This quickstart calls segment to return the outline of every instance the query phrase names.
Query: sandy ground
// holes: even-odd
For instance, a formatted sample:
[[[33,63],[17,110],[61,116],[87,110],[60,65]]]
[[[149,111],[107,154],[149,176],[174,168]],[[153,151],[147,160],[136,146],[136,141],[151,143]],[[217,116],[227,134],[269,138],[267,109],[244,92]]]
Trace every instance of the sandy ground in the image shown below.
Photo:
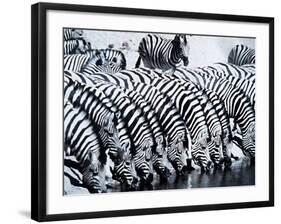
[[[227,62],[227,58],[230,51],[236,44],[244,44],[252,48],[255,48],[255,39],[249,38],[217,37],[212,36],[208,36],[188,35],[187,37],[190,44],[190,62],[189,66],[194,67],[208,65],[218,62]],[[147,35],[147,33],[124,32],[108,31],[103,31],[85,30],[84,33],[85,38],[91,42],[93,48],[106,48],[110,45],[113,45],[115,49],[121,49],[125,55],[127,60],[127,69],[134,68],[138,57],[138,49],[139,43],[143,37]],[[170,39],[174,39],[174,35],[168,34],[161,34],[160,36]],[[124,44],[129,46],[124,51]]]

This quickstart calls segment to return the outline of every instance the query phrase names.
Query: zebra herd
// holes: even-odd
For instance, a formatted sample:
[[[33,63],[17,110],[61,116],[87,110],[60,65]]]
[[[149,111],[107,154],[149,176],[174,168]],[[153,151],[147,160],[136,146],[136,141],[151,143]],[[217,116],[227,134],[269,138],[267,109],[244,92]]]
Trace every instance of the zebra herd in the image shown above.
[[[111,49],[91,49],[91,45],[83,36],[83,31],[76,29],[64,29],[64,136],[65,156],[74,156],[79,164],[84,184],[91,193],[106,192],[101,186],[101,168],[105,166],[110,158],[113,164],[110,169],[112,178],[125,186],[127,190],[136,190],[140,184],[152,184],[154,170],[161,180],[166,180],[172,173],[171,168],[167,167],[167,162],[171,164],[177,175],[184,175],[198,165],[203,172],[215,168],[230,167],[231,163],[233,143],[238,145],[254,164],[255,158],[255,51],[244,45],[237,45],[231,51],[228,58],[228,63],[217,63],[209,66],[194,68],[187,67],[188,63],[189,45],[184,34],[176,35],[174,40],[169,40],[150,34],[142,39],[139,46],[139,58],[136,64],[139,68],[131,69],[126,69],[126,59],[122,51]],[[235,124],[234,129],[230,123],[231,118]],[[144,67],[139,67],[142,60]]]

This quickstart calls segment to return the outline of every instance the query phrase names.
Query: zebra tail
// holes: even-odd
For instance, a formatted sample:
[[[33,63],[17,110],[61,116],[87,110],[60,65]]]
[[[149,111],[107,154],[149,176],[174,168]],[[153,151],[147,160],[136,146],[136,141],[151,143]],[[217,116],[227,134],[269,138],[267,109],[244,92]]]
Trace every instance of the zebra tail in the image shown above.
[[[139,56],[135,66],[135,68],[139,68],[141,61],[141,57]]]

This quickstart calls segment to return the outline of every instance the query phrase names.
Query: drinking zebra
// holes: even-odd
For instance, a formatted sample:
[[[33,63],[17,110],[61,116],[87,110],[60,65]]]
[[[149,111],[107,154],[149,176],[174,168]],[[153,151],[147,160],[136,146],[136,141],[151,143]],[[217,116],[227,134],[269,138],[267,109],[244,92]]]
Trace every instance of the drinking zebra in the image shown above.
[[[112,75],[101,73],[96,73],[91,76],[83,75],[82,79],[87,82],[92,79],[100,79],[114,84],[121,87],[139,92],[147,102],[149,102],[157,117],[158,117],[159,123],[164,134],[167,138],[168,146],[168,158],[179,175],[186,170],[185,164],[182,161],[183,153],[185,147],[189,148],[190,144],[186,127],[180,115],[175,107],[171,104],[170,99],[162,94],[156,89],[152,87],[154,92],[153,94],[149,94],[148,90],[152,89],[148,86],[143,83],[144,87],[140,93],[136,86],[136,85],[128,79],[124,79],[124,77],[120,77],[121,74],[126,75],[127,71],[123,71]],[[184,147],[178,144],[180,140],[184,143]],[[153,99],[147,98],[149,97],[158,96]]]
[[[115,130],[115,124],[111,124],[111,126],[106,125],[105,120],[106,122],[107,117],[111,117],[111,120],[116,123],[112,117],[113,113],[106,108],[97,98],[95,98],[93,93],[82,86],[74,82],[69,76],[65,75],[65,87],[64,94],[67,99],[75,105],[80,107],[87,115],[91,122],[97,126],[102,130],[104,129],[108,132],[100,133],[99,131],[100,137],[101,145],[103,145],[103,150],[107,150],[110,157],[113,161],[115,166],[114,169],[111,169],[113,176],[119,176],[122,178],[122,182],[125,183],[128,189],[134,189],[135,179],[132,174],[131,170],[129,157],[127,155],[130,149],[130,143],[127,138],[121,142],[116,134],[120,130],[116,131],[118,124]],[[112,108],[110,104],[110,108]]]
[[[183,68],[175,70],[174,76],[180,79],[190,81],[201,87],[202,89],[206,89],[214,91],[220,98],[224,103],[226,109],[229,116],[233,118],[240,128],[242,133],[242,149],[245,154],[249,156],[254,162],[255,154],[255,113],[254,109],[251,104],[249,99],[243,92],[236,88],[229,82],[227,80],[219,79],[208,70],[208,72],[202,73],[196,72],[196,70]]]
[[[66,70],[65,74],[70,76],[82,83],[90,83],[92,84],[87,86],[98,89],[106,96],[108,100],[112,101],[114,105],[121,113],[122,118],[125,125],[131,138],[132,146],[131,151],[134,159],[136,170],[138,174],[143,182],[148,182],[152,181],[152,175],[149,163],[151,151],[152,142],[151,134],[140,110],[136,108],[134,104],[129,100],[129,98],[124,96],[116,87],[103,85],[98,86],[97,82],[90,78],[78,73],[74,73]]]
[[[211,140],[208,144],[208,148],[210,149],[210,154],[215,165],[220,166],[222,162],[222,156],[223,154],[225,165],[230,167],[231,163],[230,151],[232,147],[232,139],[230,123],[228,116],[225,109],[224,105],[218,97],[217,94],[212,91],[204,89],[203,91],[196,85],[194,83],[187,80],[181,81],[183,80],[178,79],[172,75],[166,75],[158,72],[154,72],[153,76],[157,75],[158,78],[163,78],[169,80],[175,81],[181,84],[184,89],[191,91],[197,96],[199,100],[201,105],[203,106],[208,126],[210,126],[211,130],[210,132],[211,136]],[[202,96],[206,96],[203,99]],[[221,152],[221,146],[223,147]],[[218,122],[217,118],[219,120],[219,124]],[[205,106],[208,104],[208,107]]]
[[[209,170],[211,164],[211,160],[209,158],[209,153],[201,148],[206,149],[208,142],[209,136],[203,111],[198,101],[196,96],[191,93],[184,92],[183,88],[179,84],[172,81],[161,79],[160,73],[154,72],[148,69],[134,69],[136,70],[125,71],[115,74],[115,77],[119,77],[123,79],[129,80],[133,82],[136,82],[141,85],[148,85],[150,89],[147,90],[140,94],[148,94],[152,96],[157,93],[153,93],[149,90],[155,88],[156,88],[156,91],[160,91],[162,95],[161,98],[167,98],[172,104],[179,112],[181,117],[190,131],[191,137],[193,141],[191,152],[194,160],[197,164],[201,166],[202,170]],[[218,158],[221,156],[217,155],[214,157]],[[214,150],[214,155],[218,153]],[[149,98],[146,100],[150,100]]]
[[[255,50],[244,45],[240,44],[238,45],[237,45],[233,48],[231,50],[228,57],[228,63],[229,63],[240,66],[248,64],[255,64]]]
[[[83,178],[83,184],[87,187],[90,192],[95,193],[100,193],[102,190],[100,183],[100,179],[99,174],[100,166],[105,165],[100,163],[99,159],[102,150],[101,143],[98,139],[97,133],[95,132],[91,123],[87,118],[87,115],[78,109],[74,108],[72,104],[68,101],[65,101],[64,106],[64,137],[65,149],[67,149],[67,154],[75,156],[81,167],[81,171]]]
[[[136,63],[136,68],[140,67],[141,60],[145,67],[152,69],[159,69],[165,71],[169,74],[173,72],[181,63],[183,61],[184,66],[187,66],[189,62],[188,58],[190,49],[189,44],[187,40],[186,35],[182,34],[177,34],[173,40],[169,39],[166,39],[154,34],[149,34],[142,39],[139,45],[138,51],[139,53],[139,57]]]

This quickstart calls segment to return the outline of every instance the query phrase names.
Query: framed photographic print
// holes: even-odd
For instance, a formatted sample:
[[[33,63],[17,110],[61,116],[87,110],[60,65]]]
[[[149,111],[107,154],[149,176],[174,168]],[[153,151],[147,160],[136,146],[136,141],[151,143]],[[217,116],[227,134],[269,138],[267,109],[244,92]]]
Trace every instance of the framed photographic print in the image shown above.
[[[274,22],[274,18],[187,12],[46,3],[39,3],[32,6],[32,219],[43,221],[169,213],[269,206],[274,206]]]

